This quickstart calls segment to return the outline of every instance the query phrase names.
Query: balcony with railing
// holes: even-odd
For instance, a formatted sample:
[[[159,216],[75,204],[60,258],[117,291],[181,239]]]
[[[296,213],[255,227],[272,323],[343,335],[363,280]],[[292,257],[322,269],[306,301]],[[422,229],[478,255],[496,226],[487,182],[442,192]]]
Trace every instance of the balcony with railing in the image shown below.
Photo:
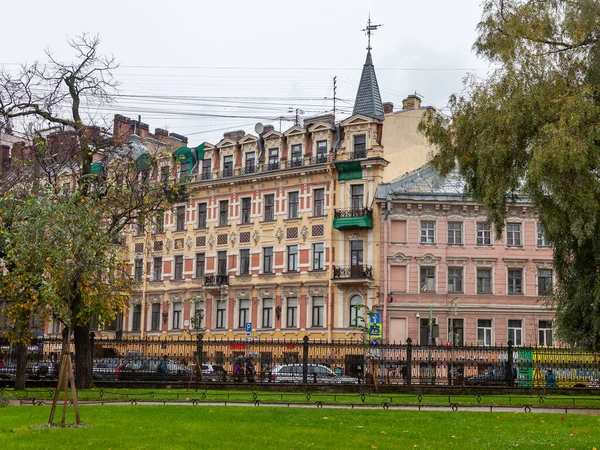
[[[276,160],[268,161],[262,164],[247,164],[241,167],[227,168],[219,171],[203,170],[195,175],[192,181],[199,182],[209,180],[215,180],[247,175],[271,172],[279,170],[291,169],[303,167],[307,167],[325,164],[335,159],[333,154],[320,154],[311,157],[307,156],[302,158],[295,158],[284,160]]]
[[[333,266],[333,281],[356,282],[362,282],[374,279],[373,278],[373,270],[372,266],[366,265],[352,265],[348,266]]]
[[[218,274],[211,274],[205,276],[204,281],[204,286],[208,288],[217,288],[221,286],[226,286],[229,284],[228,275]]]
[[[364,207],[362,208],[336,209],[334,213],[334,217],[333,228],[340,230],[351,230],[358,229],[373,228],[373,212],[372,208]]]
[[[351,160],[362,159],[367,158],[367,149],[363,148],[364,149],[356,149],[350,153],[349,158],[347,158]]]

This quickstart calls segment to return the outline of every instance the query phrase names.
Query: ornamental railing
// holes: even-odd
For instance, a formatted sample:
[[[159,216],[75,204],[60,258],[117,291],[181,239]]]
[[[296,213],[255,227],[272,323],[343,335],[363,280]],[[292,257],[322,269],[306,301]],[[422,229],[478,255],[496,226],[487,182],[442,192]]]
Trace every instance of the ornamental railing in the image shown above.
[[[350,159],[363,159],[367,157],[367,150],[365,149],[361,149],[357,150],[354,150],[350,155]]]
[[[217,286],[228,285],[228,275],[216,274],[212,274],[210,275],[206,275],[205,278],[205,286],[209,287],[212,286]]]
[[[372,266],[366,265],[353,265],[349,266],[333,266],[333,279],[373,279],[373,271]]]
[[[339,209],[335,209],[335,218],[358,217],[373,217],[373,212],[372,208],[365,207],[361,208]]]
[[[328,341],[324,339],[300,339],[300,332],[295,338],[282,340],[270,338],[242,340],[202,337],[203,329],[173,329],[173,322],[159,314],[144,340],[138,331],[95,330],[89,337],[94,350],[93,377],[95,382],[151,381],[166,385],[178,380],[188,386],[198,357],[200,365],[213,365],[203,372],[205,382],[250,382],[338,384],[374,383],[385,384],[455,385],[479,391],[481,387],[516,386],[531,394],[530,388],[546,388],[548,395],[555,388],[598,388],[600,373],[598,354],[567,348],[514,346],[510,343],[493,346],[473,345],[462,340],[451,346],[442,336],[432,340],[432,345],[412,345],[412,339],[389,343],[384,339],[361,340],[362,328],[347,327],[351,338]],[[55,380],[58,374],[58,364],[62,343],[58,332],[41,339],[33,339],[27,347],[26,377],[31,380]],[[12,345],[0,336],[0,385],[12,383],[16,377],[16,353]],[[282,371],[276,368],[284,365],[304,366],[302,371]],[[226,321],[224,329],[244,333],[242,328]],[[279,325],[280,318],[274,315],[264,331]],[[159,362],[168,358],[168,372],[158,371]],[[170,331],[169,338],[161,331]],[[76,351],[72,341],[70,351]],[[328,369],[313,370],[317,366]],[[377,404],[382,401],[378,393]],[[303,379],[303,372],[310,376]]]

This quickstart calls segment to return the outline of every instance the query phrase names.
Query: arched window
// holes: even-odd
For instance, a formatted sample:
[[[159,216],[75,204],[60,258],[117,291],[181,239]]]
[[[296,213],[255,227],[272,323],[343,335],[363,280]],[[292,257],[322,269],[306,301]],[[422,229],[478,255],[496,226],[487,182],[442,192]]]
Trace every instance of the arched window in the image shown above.
[[[363,308],[358,308],[359,305],[363,304],[362,298],[360,296],[356,295],[350,299],[349,308],[350,306],[350,326],[353,327],[363,325]]]

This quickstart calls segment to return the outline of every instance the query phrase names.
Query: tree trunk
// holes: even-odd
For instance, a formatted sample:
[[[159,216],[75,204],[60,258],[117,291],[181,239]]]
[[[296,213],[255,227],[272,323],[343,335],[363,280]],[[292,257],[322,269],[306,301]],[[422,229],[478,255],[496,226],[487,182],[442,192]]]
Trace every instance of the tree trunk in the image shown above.
[[[89,389],[93,387],[92,381],[93,351],[91,345],[89,336],[90,332],[90,325],[84,326],[74,326],[74,333],[75,355],[75,367],[76,369],[75,378],[76,389]]]
[[[26,377],[27,353],[27,346],[21,343],[17,345],[16,359],[16,370],[15,389],[20,390],[25,389]]]

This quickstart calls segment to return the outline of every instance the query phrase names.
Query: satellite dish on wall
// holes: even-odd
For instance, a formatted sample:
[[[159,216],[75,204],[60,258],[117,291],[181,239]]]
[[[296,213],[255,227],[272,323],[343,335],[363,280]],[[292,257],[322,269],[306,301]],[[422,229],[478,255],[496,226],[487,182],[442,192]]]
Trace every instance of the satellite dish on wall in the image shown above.
[[[254,129],[257,134],[260,135],[264,132],[264,125],[260,122],[255,125]]]

